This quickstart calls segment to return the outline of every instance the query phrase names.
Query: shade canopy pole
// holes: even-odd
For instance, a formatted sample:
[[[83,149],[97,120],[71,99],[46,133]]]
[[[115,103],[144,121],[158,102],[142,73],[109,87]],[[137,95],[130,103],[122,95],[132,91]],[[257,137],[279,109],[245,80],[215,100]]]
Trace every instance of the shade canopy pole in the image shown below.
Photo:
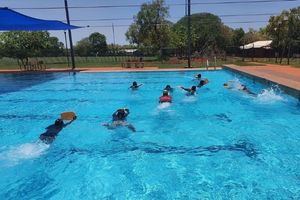
[[[75,67],[75,63],[74,52],[72,38],[72,34],[70,29],[68,29],[69,41],[70,45],[70,49],[71,53],[70,51],[71,56],[72,68],[74,71]],[[68,4],[67,0],[64,0],[65,6],[65,10],[66,14],[67,24],[70,25],[69,13],[68,8]]]
[[[188,0],[187,11],[188,11],[187,15],[188,19],[188,24],[187,22],[188,26],[187,28],[188,44],[188,68],[191,68],[191,0]]]

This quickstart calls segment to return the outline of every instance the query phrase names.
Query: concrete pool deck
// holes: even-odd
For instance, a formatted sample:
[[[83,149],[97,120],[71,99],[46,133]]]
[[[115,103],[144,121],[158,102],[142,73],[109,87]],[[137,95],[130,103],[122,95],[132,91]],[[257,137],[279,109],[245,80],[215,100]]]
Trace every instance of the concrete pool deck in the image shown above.
[[[269,64],[265,64],[262,66],[239,66],[233,65],[227,64],[229,65],[223,65],[223,68],[232,71],[237,72],[246,76],[254,79],[264,83],[271,84],[279,85],[280,88],[288,94],[300,100],[300,69],[288,66]]]

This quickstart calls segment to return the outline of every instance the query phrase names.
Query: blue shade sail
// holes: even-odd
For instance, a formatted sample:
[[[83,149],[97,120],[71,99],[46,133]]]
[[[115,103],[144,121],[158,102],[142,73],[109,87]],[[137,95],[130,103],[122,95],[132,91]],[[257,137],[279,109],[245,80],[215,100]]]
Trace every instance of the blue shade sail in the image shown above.
[[[54,20],[44,20],[31,17],[22,14],[8,8],[0,8],[0,30],[4,31],[32,31],[53,30],[64,30],[82,28],[77,26],[69,25],[60,21]]]

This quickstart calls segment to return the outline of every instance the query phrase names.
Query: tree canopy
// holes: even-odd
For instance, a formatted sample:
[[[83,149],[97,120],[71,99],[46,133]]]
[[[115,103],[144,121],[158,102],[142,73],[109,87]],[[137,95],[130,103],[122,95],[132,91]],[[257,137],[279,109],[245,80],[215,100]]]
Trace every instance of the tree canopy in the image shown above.
[[[226,46],[230,44],[230,41],[233,35],[232,33],[232,29],[224,25],[219,17],[214,15],[210,13],[198,13],[191,15],[191,31],[192,51],[199,51],[205,53],[210,53],[208,52],[215,53],[224,50]],[[177,42],[173,42],[177,48],[182,48],[186,47],[187,35],[187,21],[189,17],[185,16],[175,23],[172,29],[175,35],[174,39]]]
[[[147,47],[147,49],[151,49],[151,51],[156,52],[164,47],[168,46],[170,38],[170,22],[166,21],[169,14],[168,8],[165,4],[164,0],[154,0],[150,3],[146,3],[142,4],[141,8],[137,15],[134,18],[134,22],[129,28],[126,34],[126,37],[129,42],[133,44],[137,44],[139,48],[143,48]]]
[[[84,38],[77,42],[75,49],[76,54],[80,56],[94,56],[103,55],[107,53],[108,47],[106,40],[106,37],[102,34],[98,32],[94,32],[88,37]]]
[[[300,7],[295,8],[291,9],[288,11],[284,11],[279,15],[270,17],[269,22],[266,28],[266,33],[272,40],[272,46],[280,55],[281,56],[280,63],[282,62],[282,58],[286,53],[290,58],[290,52],[294,49],[292,48],[300,47],[300,12]]]
[[[0,34],[0,49],[3,49],[0,52],[2,56],[16,58],[22,60],[29,58],[27,57],[44,56],[55,56],[60,55],[63,51],[63,44],[55,37],[50,37],[49,32],[43,31],[36,32],[18,31],[12,31],[8,32],[4,32]]]

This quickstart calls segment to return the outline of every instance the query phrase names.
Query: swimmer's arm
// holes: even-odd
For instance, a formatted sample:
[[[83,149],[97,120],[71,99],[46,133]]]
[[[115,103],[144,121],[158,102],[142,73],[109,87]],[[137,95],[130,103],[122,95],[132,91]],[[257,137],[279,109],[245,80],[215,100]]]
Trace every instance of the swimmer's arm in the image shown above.
[[[132,132],[136,132],[136,130],[134,126],[130,124],[125,125],[129,128],[128,129],[132,131]]]
[[[78,116],[74,116],[74,118],[70,121],[66,123],[64,123],[64,127],[68,126],[69,125],[78,118],[76,117]]]
[[[186,91],[190,92],[190,88],[185,88],[182,86],[180,86],[180,88]]]
[[[114,129],[115,127],[108,123],[103,123],[100,125],[107,127],[109,129]]]
[[[115,117],[117,115],[118,111],[119,110],[115,111],[112,115],[112,117]]]

